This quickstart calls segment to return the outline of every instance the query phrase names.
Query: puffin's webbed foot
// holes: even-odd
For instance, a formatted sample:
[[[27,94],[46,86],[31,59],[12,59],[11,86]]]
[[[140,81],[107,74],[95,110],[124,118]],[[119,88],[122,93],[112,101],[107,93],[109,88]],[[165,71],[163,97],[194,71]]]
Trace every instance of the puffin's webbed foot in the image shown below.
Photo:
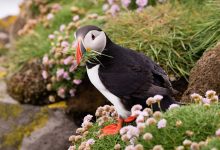
[[[135,120],[137,118],[133,116],[131,116],[125,119],[120,118],[118,119],[118,123],[116,124],[111,124],[107,126],[105,126],[102,130],[101,128],[102,134],[102,135],[106,136],[107,135],[111,135],[118,134],[120,130],[122,127],[123,122],[128,123],[129,123]]]

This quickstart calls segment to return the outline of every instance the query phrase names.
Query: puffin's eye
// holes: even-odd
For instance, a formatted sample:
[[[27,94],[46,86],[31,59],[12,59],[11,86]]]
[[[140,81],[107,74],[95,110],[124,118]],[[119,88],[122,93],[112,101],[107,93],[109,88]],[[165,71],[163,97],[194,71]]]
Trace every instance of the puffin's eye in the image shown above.
[[[92,34],[91,37],[92,35],[92,40],[96,39],[95,38],[95,35]]]

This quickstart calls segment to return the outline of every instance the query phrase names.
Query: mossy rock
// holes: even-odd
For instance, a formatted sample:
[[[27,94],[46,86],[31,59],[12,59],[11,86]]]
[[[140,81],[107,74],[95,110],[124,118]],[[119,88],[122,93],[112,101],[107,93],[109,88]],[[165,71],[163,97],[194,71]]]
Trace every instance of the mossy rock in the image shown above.
[[[42,70],[42,67],[41,60],[37,59],[33,59],[26,63],[20,70],[10,77],[8,81],[7,80],[8,89],[8,93],[15,99],[22,103],[37,104],[42,104],[49,103],[48,99],[47,98],[49,94],[47,90],[46,89],[46,83],[41,74]]]

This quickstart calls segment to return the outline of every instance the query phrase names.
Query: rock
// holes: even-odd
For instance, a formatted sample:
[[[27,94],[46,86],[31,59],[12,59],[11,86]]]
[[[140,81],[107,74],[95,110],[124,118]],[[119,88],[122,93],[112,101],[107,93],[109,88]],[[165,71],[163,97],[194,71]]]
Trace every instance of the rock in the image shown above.
[[[41,108],[36,106],[25,105],[21,105],[3,104],[0,103],[0,111],[7,115],[0,114],[0,150],[17,150],[18,148],[22,150],[46,150],[51,149],[55,150],[68,149],[70,144],[68,141],[69,136],[75,132],[76,127],[74,123],[66,117],[64,110],[60,109],[50,109],[46,107]]]
[[[41,74],[42,67],[41,60],[37,59],[35,59],[26,63],[18,72],[11,76],[7,82],[8,86],[8,91],[11,96],[15,99],[22,103],[26,103],[38,105],[45,104],[49,103],[48,96],[50,94],[46,89],[46,83]]]
[[[190,94],[195,93],[196,93],[200,94],[204,96],[206,91],[209,90],[215,90],[219,96],[220,92],[220,45],[217,45],[216,47],[210,50],[206,51],[203,55],[197,62],[192,70],[191,69],[189,80],[189,84],[187,89],[184,93],[182,97],[182,102],[190,102]]]

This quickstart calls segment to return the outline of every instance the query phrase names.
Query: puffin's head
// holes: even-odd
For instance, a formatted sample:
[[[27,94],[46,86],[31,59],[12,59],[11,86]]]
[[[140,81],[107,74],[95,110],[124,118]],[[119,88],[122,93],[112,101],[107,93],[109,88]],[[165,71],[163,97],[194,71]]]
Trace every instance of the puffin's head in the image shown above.
[[[75,34],[75,37],[77,41],[76,58],[78,64],[79,64],[82,58],[83,54],[85,54],[85,52],[94,51],[99,52],[97,53],[102,53],[106,46],[107,38],[106,34],[99,28],[95,26],[87,25],[89,26],[84,26],[78,29]]]

